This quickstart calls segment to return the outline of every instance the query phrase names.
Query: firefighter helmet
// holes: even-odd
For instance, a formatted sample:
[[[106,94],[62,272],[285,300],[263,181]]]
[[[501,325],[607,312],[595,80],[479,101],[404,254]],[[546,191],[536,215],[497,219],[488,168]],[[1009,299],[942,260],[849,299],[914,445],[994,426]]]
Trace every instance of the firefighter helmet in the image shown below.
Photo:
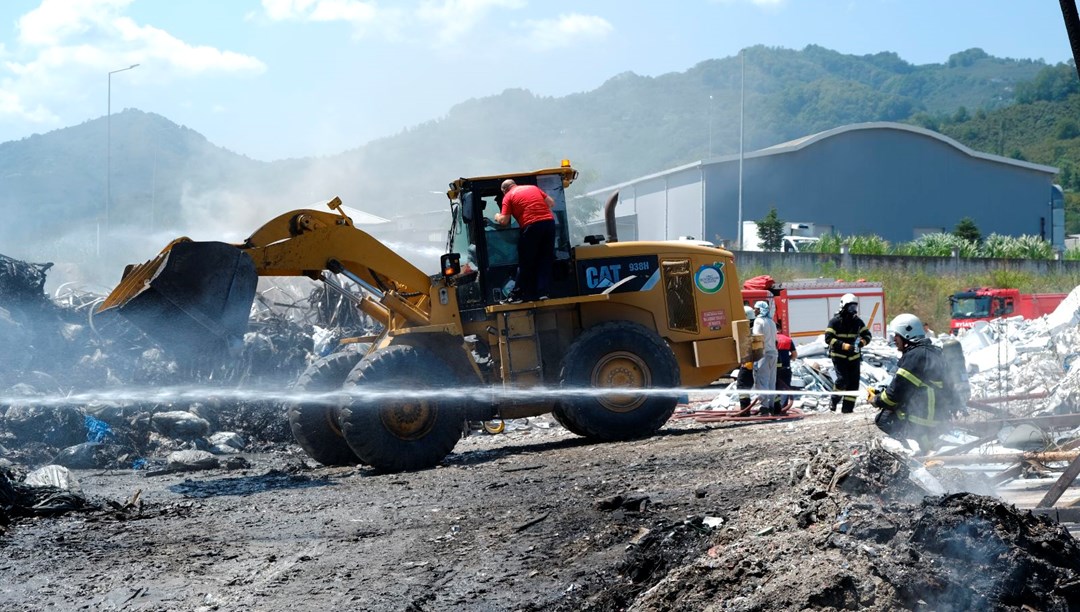
[[[854,304],[858,305],[858,299],[854,294],[850,293],[845,293],[840,299],[840,303],[841,309],[849,304]]]
[[[908,313],[904,313],[895,317],[890,323],[888,328],[891,334],[899,335],[907,341],[912,341],[925,338],[925,329],[921,321],[917,316]]]

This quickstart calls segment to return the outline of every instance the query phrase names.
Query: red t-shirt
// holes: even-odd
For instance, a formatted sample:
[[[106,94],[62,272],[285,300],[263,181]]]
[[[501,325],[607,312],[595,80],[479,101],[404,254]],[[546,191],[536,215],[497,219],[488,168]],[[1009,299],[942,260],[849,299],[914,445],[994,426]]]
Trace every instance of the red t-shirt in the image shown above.
[[[501,214],[510,215],[516,220],[519,226],[523,228],[535,222],[554,219],[553,213],[545,201],[547,194],[537,186],[531,185],[519,185],[514,187],[503,196]]]

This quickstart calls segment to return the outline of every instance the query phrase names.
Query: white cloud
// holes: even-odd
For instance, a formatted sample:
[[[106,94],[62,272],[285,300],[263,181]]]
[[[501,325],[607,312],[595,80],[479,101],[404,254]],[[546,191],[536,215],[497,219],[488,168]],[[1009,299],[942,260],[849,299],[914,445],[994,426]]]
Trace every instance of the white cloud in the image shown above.
[[[160,65],[171,66],[179,72],[190,75],[211,72],[242,72],[258,74],[266,71],[266,65],[254,57],[203,45],[194,46],[180,40],[161,29],[151,26],[140,26],[128,18],[122,17],[114,21],[115,29],[126,43],[139,50],[137,54],[127,50],[124,56],[129,58],[142,57],[147,62],[153,62],[156,67]]]
[[[437,46],[445,46],[463,39],[494,11],[501,9],[517,10],[526,7],[526,0],[422,0],[412,8],[403,8],[404,3],[398,3],[392,8],[381,8],[375,1],[359,0],[261,0],[266,17],[274,21],[326,22],[343,22],[352,25],[355,37],[361,38],[375,31],[385,39],[396,39],[406,35],[415,40],[427,41]]]
[[[557,19],[528,21],[524,24],[529,33],[523,37],[532,47],[543,50],[569,46],[584,41],[604,40],[614,29],[611,23],[599,16],[570,13],[572,14],[560,15]]]
[[[38,7],[25,14],[18,21],[19,43],[30,46],[44,46],[55,45],[74,36],[89,34],[95,27],[106,23],[134,0],[43,0]]]
[[[786,4],[788,0],[712,0],[713,3],[718,4],[724,4],[729,5],[741,3],[748,3],[761,8],[768,10],[778,9]]]
[[[0,117],[15,117],[31,123],[39,124],[58,121],[58,117],[40,104],[33,108],[26,108],[18,95],[10,91],[7,82],[2,82],[0,86]]]
[[[59,120],[53,106],[77,103],[85,97],[89,83],[98,83],[108,71],[135,64],[154,68],[131,75],[131,79],[150,78],[161,81],[205,73],[260,74],[266,71],[266,65],[255,57],[213,47],[190,44],[157,27],[139,24],[124,14],[133,0],[42,0],[38,7],[22,15],[17,21],[17,36],[13,45],[0,49],[5,60],[0,69],[3,86],[0,95],[0,120],[15,120],[43,126],[57,124]]]
[[[439,45],[448,45],[461,40],[467,35],[491,12],[496,9],[506,9],[515,10],[523,8],[526,3],[522,0],[444,0],[440,1],[423,1],[416,11],[416,19],[436,28],[434,39]]]
[[[262,0],[262,6],[268,18],[275,21],[344,22],[352,26],[356,37],[363,37],[371,27],[381,20],[385,26],[391,27],[398,14],[397,10],[381,10],[374,1],[354,0]]]

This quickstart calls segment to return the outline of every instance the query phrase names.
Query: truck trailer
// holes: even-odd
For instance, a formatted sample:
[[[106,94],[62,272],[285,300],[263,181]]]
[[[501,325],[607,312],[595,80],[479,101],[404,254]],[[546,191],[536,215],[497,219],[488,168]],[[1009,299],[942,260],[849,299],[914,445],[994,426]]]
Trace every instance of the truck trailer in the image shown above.
[[[859,314],[875,337],[884,337],[886,333],[886,320],[884,290],[881,283],[814,280],[800,280],[776,283],[767,277],[757,277],[747,281],[743,287],[742,293],[744,304],[751,305],[760,299],[770,303],[778,331],[791,337],[796,345],[809,343],[824,333],[829,321],[839,311],[840,299],[846,293],[853,293],[859,299]]]

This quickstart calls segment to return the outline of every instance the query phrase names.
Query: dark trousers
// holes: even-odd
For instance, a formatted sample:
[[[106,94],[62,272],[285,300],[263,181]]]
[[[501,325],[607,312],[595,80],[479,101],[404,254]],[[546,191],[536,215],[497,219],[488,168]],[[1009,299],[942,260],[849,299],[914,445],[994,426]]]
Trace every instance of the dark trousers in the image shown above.
[[[522,299],[529,301],[548,295],[555,257],[554,253],[555,227],[554,220],[547,220],[532,223],[522,228],[518,244],[518,273],[515,291]]]
[[[778,367],[777,372],[777,382],[776,386],[778,390],[790,390],[793,373],[791,367]],[[782,406],[786,405],[791,396],[785,395],[780,397],[780,405]]]
[[[835,373],[834,390],[839,391],[855,391],[859,390],[861,360],[851,360],[840,358],[832,358]],[[855,396],[842,396],[842,412],[847,413],[853,412],[856,400]],[[833,410],[841,397],[833,395],[831,401]]]
[[[736,388],[741,391],[745,390],[747,391],[753,388],[754,384],[753,371],[751,368],[739,367],[736,383]],[[752,401],[749,393],[739,393],[740,408],[744,409],[748,409]]]

